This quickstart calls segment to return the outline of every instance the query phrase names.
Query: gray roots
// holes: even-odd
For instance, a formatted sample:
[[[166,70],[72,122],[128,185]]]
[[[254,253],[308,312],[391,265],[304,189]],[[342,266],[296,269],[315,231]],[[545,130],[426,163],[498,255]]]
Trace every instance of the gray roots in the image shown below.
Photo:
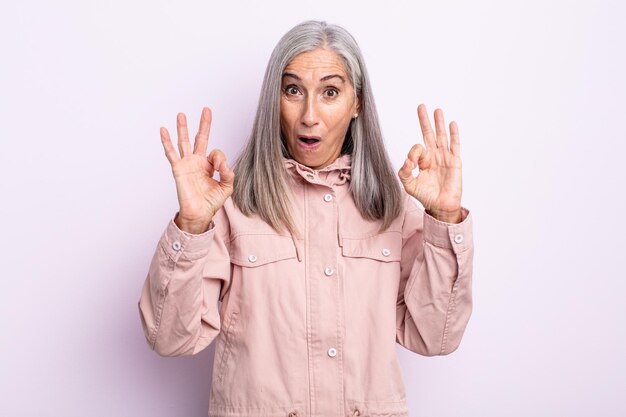
[[[257,111],[249,140],[234,165],[235,180],[232,198],[236,206],[246,215],[256,213],[279,233],[286,229],[293,235],[299,235],[291,213],[291,196],[288,184],[289,179],[284,166],[284,158],[291,158],[281,133],[280,124],[280,108],[282,75],[289,62],[299,54],[321,48],[331,49],[343,58],[346,70],[357,95],[361,100],[359,117],[352,120],[340,154],[351,154],[351,170],[350,189],[356,206],[363,217],[369,220],[382,220],[381,231],[385,230],[400,213],[402,204],[402,194],[400,186],[385,148],[369,79],[361,52],[354,38],[342,27],[321,21],[306,21],[294,27],[281,38],[272,53],[267,66],[261,90]]]

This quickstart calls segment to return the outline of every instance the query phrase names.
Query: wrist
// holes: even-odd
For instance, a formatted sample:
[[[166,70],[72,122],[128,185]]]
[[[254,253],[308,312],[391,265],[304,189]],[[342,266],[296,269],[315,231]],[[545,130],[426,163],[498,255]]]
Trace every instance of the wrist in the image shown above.
[[[200,234],[205,233],[209,229],[212,219],[213,218],[198,220],[186,220],[181,217],[179,212],[177,213],[174,219],[174,222],[181,231],[186,232],[192,234]]]
[[[456,210],[452,211],[446,211],[427,209],[425,212],[437,220],[441,222],[459,224],[462,220],[462,211],[460,207]]]

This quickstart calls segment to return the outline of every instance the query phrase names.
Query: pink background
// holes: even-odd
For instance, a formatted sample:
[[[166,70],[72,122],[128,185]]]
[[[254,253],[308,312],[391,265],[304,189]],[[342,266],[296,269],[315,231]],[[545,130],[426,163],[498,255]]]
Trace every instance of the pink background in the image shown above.
[[[184,111],[195,131],[203,104],[214,108],[214,122],[209,146],[220,147],[233,161],[249,133],[267,58],[281,35],[301,20],[320,18],[345,26],[360,42],[370,72],[388,148],[397,168],[414,142],[421,141],[415,107],[423,101],[431,112],[441,106],[448,122],[454,119],[460,126],[464,181],[463,205],[473,211],[475,230],[474,312],[459,350],[447,357],[423,358],[398,346],[412,416],[626,416],[626,332],[624,255],[626,238],[624,98],[626,94],[625,7],[620,1],[500,1],[496,0],[364,3],[360,1],[207,2],[117,1],[4,2],[0,12],[1,73],[0,114],[2,130],[0,215],[5,221],[1,240],[0,341],[0,416],[206,416],[214,346],[191,358],[160,358],[144,341],[136,304],[157,240],[177,207],[174,182],[159,139],[159,126],[175,131],[175,113]]]

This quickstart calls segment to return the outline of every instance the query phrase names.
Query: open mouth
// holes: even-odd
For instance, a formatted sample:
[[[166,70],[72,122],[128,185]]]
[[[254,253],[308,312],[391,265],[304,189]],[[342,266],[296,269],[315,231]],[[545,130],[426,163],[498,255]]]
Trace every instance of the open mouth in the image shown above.
[[[320,139],[315,137],[313,137],[299,136],[299,141],[300,141],[307,144],[314,144],[320,141]]]

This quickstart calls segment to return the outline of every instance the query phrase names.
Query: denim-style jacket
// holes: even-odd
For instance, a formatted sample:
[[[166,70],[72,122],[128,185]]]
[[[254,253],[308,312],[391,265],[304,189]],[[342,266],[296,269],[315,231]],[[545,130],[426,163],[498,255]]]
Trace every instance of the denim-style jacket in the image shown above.
[[[293,199],[293,214],[302,236],[276,232],[256,215],[245,217],[230,200],[216,213],[208,231],[199,235],[182,232],[171,218],[157,245],[138,304],[147,344],[162,356],[193,355],[216,341],[208,415],[214,417],[339,417],[350,416],[407,417],[406,392],[396,353],[396,343],[421,355],[448,355],[458,347],[472,311],[471,287],[473,255],[472,218],[464,206],[461,224],[442,223],[427,214],[406,192],[402,214],[383,233],[377,233],[381,222],[362,219],[349,190],[351,157],[345,154],[323,169],[315,170],[285,158]]]

